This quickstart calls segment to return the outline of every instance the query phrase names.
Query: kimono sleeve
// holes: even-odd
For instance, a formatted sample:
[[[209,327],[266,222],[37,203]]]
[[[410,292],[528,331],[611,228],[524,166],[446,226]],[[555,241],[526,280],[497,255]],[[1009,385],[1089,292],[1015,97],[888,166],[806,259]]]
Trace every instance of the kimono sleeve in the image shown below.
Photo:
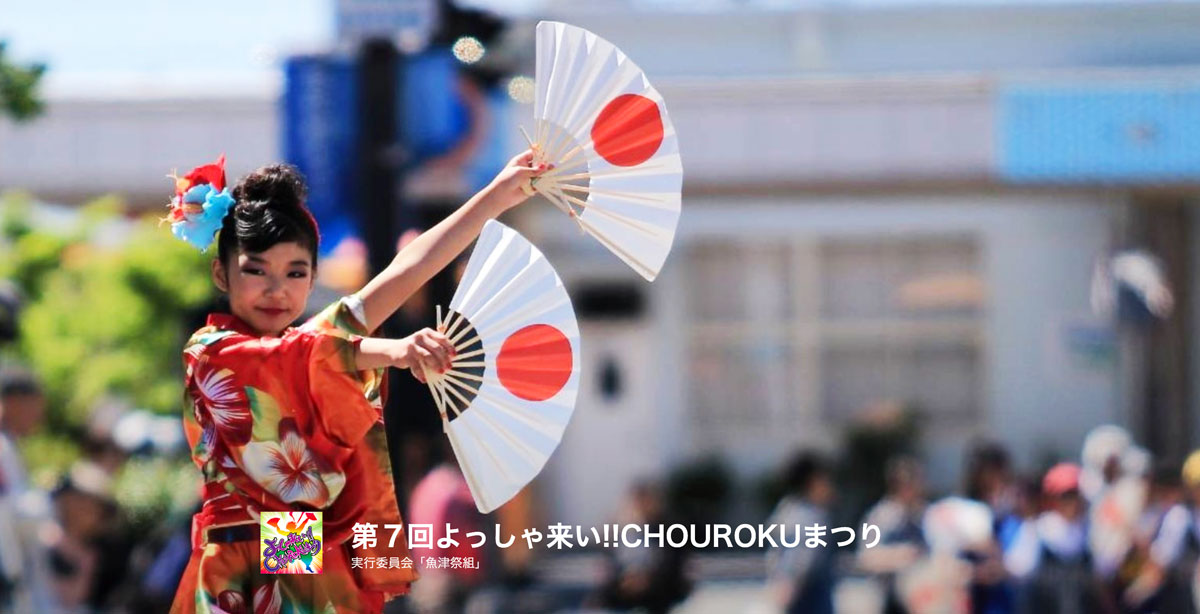
[[[349,338],[371,335],[364,325],[365,316],[361,299],[354,293],[336,301],[323,309],[300,326],[301,330],[339,335]],[[360,393],[376,408],[382,408],[384,400],[386,376],[386,368],[373,370],[354,371],[354,377],[360,382]],[[353,371],[352,367],[346,371]]]
[[[349,335],[339,330],[326,330],[312,334],[311,352],[308,362],[308,375],[309,393],[316,408],[317,418],[323,431],[335,442],[344,446],[352,446],[361,441],[367,432],[381,417],[381,410],[371,403],[364,394],[365,381],[373,372],[357,371],[355,367],[355,354],[362,337],[355,335]]]

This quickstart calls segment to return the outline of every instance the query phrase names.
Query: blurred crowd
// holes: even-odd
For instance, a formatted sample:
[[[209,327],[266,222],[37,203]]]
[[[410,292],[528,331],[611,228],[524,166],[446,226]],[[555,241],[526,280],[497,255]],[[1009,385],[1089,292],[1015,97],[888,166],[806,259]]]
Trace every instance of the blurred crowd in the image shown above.
[[[800,452],[786,464],[781,479],[783,493],[767,523],[794,526],[874,525],[880,530],[877,544],[862,540],[843,546],[776,548],[766,551],[766,596],[771,610],[791,613],[984,614],[1068,613],[1191,614],[1200,610],[1200,450],[1179,466],[1160,465],[1121,428],[1105,425],[1089,433],[1078,459],[1058,463],[1036,476],[1019,475],[1007,450],[997,443],[978,443],[966,455],[961,493],[930,501],[920,461],[901,455],[887,461],[885,495],[849,524],[839,501],[839,482],[834,464],[820,453]],[[83,453],[51,490],[35,487],[18,447],[45,419],[46,396],[32,373],[9,369],[0,374],[0,612],[161,612],[167,609],[190,550],[188,515],[157,519],[152,530],[135,530],[113,493],[112,481],[131,455],[150,443],[129,435],[139,418],[106,419],[99,410],[83,437]],[[589,577],[588,585],[550,595],[530,563],[531,551],[514,548],[502,551],[413,550],[414,556],[479,556],[479,567],[425,572],[410,598],[394,603],[394,612],[617,611],[668,612],[685,602],[698,582],[691,563],[701,552],[663,548],[604,549],[599,573]],[[477,514],[466,483],[447,450],[440,462],[413,483],[409,503],[410,521],[483,530],[496,519]],[[695,521],[686,509],[671,506],[661,483],[646,479],[633,484],[614,522],[653,525]],[[534,501],[527,491],[499,512],[504,527],[538,526]]]
[[[928,501],[921,465],[914,458],[894,457],[886,467],[886,493],[860,520],[881,529],[879,544],[869,548],[860,542],[845,549],[796,547],[771,551],[768,556],[768,591],[774,606],[789,613],[823,614],[837,611],[903,613],[1064,614],[1188,614],[1197,612],[1200,578],[1200,450],[1179,466],[1153,466],[1151,455],[1119,427],[1108,425],[1095,428],[1086,438],[1079,460],[1059,462],[1037,476],[1018,475],[1007,449],[995,443],[979,443],[970,450],[964,469],[966,477],[961,494]],[[770,522],[829,525],[837,496],[833,468],[820,455],[806,451],[797,455],[784,470],[789,492],[779,503]],[[867,584],[877,598],[872,605],[846,597],[842,588]]]
[[[110,604],[121,603],[125,612],[164,612],[179,575],[174,569],[164,583],[153,568],[178,519],[162,518],[156,532],[136,534],[114,495],[114,480],[130,455],[144,443],[118,442],[129,429],[129,419],[145,422],[146,418],[137,412],[121,415],[98,407],[86,432],[82,433],[81,455],[49,490],[37,487],[19,452],[22,442],[39,430],[46,416],[46,395],[35,375],[11,368],[0,373],[0,613],[77,613],[107,611]]]

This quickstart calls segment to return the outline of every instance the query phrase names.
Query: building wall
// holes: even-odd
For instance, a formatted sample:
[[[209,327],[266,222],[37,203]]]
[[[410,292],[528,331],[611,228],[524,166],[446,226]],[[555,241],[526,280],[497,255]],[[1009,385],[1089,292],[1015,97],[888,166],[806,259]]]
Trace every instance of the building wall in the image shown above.
[[[20,124],[0,118],[0,191],[11,188],[27,189],[44,200],[75,204],[108,193],[123,194],[134,206],[147,208],[168,202],[174,187],[164,176],[173,169],[187,170],[224,152],[229,160],[228,173],[231,179],[278,158],[279,146],[277,106],[273,95],[205,98],[183,97],[153,97],[124,100],[97,96],[54,98],[47,101],[47,112],[34,121]]]
[[[979,343],[982,376],[975,384],[978,410],[965,416],[930,416],[923,448],[935,488],[949,490],[959,484],[964,447],[975,436],[994,438],[1009,446],[1022,469],[1035,470],[1047,455],[1074,457],[1091,427],[1120,419],[1115,355],[1080,346],[1076,338],[1108,330],[1092,314],[1088,296],[1094,258],[1105,249],[1120,197],[1099,192],[967,192],[952,194],[854,196],[700,197],[689,199],[669,262],[653,285],[636,280],[647,294],[649,307],[645,320],[620,323],[582,323],[586,365],[576,417],[541,482],[554,518],[569,522],[602,522],[614,511],[623,489],[636,477],[662,477],[670,468],[715,452],[726,459],[745,484],[773,469],[795,447],[808,446],[835,451],[847,422],[844,416],[829,416],[821,351],[789,364],[780,375],[795,394],[768,412],[731,404],[729,414],[746,413],[747,420],[697,421],[693,361],[704,358],[689,340],[694,323],[687,289],[699,282],[689,271],[696,246],[717,242],[751,250],[778,243],[808,249],[829,241],[861,238],[869,242],[967,237],[979,246],[979,274],[987,290],[976,326],[953,317],[946,323],[883,321],[860,325],[869,342],[883,350],[896,340],[965,334]],[[594,279],[634,279],[613,256],[593,248],[564,220],[542,215],[523,226],[546,251],[570,287]],[[598,392],[596,356],[614,354],[634,381],[619,403],[606,402]],[[801,331],[795,348],[819,347],[845,334],[845,326],[796,318],[782,320],[797,330],[816,330],[809,345]],[[791,268],[792,281],[748,268],[733,273],[804,291],[821,285],[795,281],[806,274]],[[768,348],[779,333],[770,327],[750,347]],[[750,374],[745,380],[766,388],[779,385]],[[730,386],[739,386],[736,372],[718,375]],[[760,369],[776,356],[759,357],[747,355]],[[708,283],[731,284],[729,276]],[[747,388],[745,398],[760,398]],[[937,377],[921,385],[939,385]]]
[[[551,3],[547,17],[585,27],[617,45],[651,75],[720,77],[791,76],[799,74],[912,73],[992,71],[1035,71],[1105,67],[1168,67],[1200,63],[1200,44],[1193,32],[1200,23],[1200,2],[1150,1],[923,2],[902,0],[893,2],[680,2],[672,0],[574,0]]]

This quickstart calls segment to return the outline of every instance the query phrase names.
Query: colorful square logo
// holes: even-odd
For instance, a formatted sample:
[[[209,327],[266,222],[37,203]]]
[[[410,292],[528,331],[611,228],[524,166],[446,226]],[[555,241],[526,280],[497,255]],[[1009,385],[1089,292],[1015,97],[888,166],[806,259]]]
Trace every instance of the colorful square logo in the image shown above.
[[[321,512],[261,512],[260,517],[260,572],[264,574],[320,574],[323,568],[323,540],[322,536],[323,522]]]

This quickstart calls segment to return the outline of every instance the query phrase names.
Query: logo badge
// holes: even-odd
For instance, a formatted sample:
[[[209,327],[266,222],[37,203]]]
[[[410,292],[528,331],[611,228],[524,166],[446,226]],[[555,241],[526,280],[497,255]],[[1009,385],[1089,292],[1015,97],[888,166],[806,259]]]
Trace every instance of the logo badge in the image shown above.
[[[323,568],[323,540],[322,535],[323,521],[321,512],[261,512],[260,517],[260,572],[264,574],[320,574]]]

